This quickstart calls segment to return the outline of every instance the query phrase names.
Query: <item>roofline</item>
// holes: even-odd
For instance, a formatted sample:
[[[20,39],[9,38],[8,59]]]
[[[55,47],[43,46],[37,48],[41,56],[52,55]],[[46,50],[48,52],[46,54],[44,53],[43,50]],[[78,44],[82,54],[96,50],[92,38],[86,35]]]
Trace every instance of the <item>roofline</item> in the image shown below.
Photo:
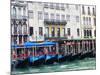
[[[88,5],[90,4],[80,4],[76,3],[78,4],[74,3],[76,4],[72,3],[62,3],[61,4],[65,4],[74,5],[79,5],[92,6],[96,6],[96,4],[93,5],[93,4]],[[33,2],[38,3],[38,2],[45,3],[56,3],[60,4],[61,3],[56,2],[49,2],[37,1],[25,1],[28,2],[35,3]]]

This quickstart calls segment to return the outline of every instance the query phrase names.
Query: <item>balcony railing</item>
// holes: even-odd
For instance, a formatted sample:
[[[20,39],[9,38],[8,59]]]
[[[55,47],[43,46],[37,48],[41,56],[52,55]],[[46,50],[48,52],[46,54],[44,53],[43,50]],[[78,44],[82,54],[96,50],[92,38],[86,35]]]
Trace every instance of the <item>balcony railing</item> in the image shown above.
[[[66,20],[55,20],[49,19],[51,20],[47,19],[44,19],[44,23],[47,25],[51,25],[49,24],[56,25],[66,25],[67,24]]]
[[[28,19],[28,17],[27,16],[15,15],[11,15],[11,19]]]
[[[65,36],[56,36],[52,37],[48,36],[45,36],[45,39],[57,39],[62,40],[63,39],[67,39],[67,37]]]

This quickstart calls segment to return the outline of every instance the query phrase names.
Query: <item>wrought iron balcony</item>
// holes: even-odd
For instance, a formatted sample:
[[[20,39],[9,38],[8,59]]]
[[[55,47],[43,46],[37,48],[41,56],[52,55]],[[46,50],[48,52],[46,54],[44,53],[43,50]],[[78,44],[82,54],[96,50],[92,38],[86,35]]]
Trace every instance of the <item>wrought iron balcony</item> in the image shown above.
[[[65,36],[54,36],[56,37],[45,36],[45,39],[52,39],[63,40],[68,38]]]
[[[51,25],[49,24],[56,25],[66,25],[67,24],[66,20],[52,20],[44,19],[44,24],[47,25]]]
[[[29,18],[27,16],[15,15],[11,15],[11,19],[23,19],[27,20]]]

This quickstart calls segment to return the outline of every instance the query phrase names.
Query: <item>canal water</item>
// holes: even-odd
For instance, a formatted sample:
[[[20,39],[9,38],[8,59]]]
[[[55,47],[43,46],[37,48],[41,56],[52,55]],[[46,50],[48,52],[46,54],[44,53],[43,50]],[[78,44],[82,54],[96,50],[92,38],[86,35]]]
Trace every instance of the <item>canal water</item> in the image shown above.
[[[57,63],[50,65],[44,65],[37,67],[29,67],[22,69],[16,69],[13,71],[12,72],[13,75],[16,74],[22,74],[20,75],[27,73],[27,74],[30,73],[28,74],[33,73],[45,73],[50,72],[48,73],[53,72],[62,72],[66,71],[64,72],[69,71],[82,70],[95,70],[96,68],[96,59],[94,58],[87,58],[80,60],[76,60],[69,62],[68,61],[61,63]]]

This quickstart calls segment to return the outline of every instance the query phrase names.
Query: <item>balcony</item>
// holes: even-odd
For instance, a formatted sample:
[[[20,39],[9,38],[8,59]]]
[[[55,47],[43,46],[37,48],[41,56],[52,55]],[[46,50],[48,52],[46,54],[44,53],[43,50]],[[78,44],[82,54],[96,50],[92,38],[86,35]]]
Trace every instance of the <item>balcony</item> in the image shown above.
[[[54,36],[56,37],[45,36],[45,40],[50,39],[61,40],[66,40],[68,38],[65,36]]]
[[[15,15],[11,15],[11,19],[22,19],[27,20],[29,18],[27,16]]]
[[[67,24],[66,20],[52,20],[44,19],[44,24],[47,25],[51,25],[49,24],[56,25],[66,25]]]

